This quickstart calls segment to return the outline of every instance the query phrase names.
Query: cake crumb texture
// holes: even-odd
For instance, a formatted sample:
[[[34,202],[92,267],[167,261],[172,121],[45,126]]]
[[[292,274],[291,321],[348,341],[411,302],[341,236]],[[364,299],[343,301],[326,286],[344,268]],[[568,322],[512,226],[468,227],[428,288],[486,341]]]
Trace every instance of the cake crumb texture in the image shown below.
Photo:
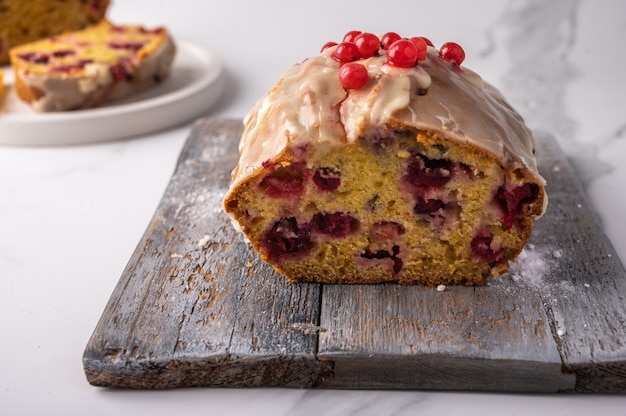
[[[1,0],[0,5],[0,66],[9,63],[9,49],[36,40],[59,34],[64,32],[82,29],[99,22],[104,19],[111,0]]]

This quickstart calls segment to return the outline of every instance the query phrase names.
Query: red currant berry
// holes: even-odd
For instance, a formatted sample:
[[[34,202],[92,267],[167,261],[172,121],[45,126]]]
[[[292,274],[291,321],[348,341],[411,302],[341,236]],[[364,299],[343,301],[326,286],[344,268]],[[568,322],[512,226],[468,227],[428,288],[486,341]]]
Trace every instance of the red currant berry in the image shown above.
[[[322,52],[326,49],[337,45],[337,43],[335,42],[330,41],[323,45],[323,46],[320,51],[321,52]]]
[[[379,38],[375,35],[371,33],[361,33],[355,38],[354,42],[358,49],[360,58],[365,59],[373,56],[377,53],[380,48],[381,44]]]
[[[339,71],[339,79],[342,84],[345,88],[352,89],[359,89],[365,86],[369,79],[367,68],[363,64],[353,62],[342,65]]]
[[[381,40],[382,46],[383,44],[383,49],[388,50],[391,44],[392,44],[396,41],[401,39],[400,35],[394,32],[387,32],[382,36]]]
[[[410,40],[416,48],[417,52],[417,59],[418,61],[422,61],[425,59],[427,51],[427,42],[421,37],[411,37]]]
[[[398,67],[410,67],[416,65],[418,54],[416,47],[410,40],[404,39],[399,39],[390,45],[387,51],[387,61],[390,65]]]
[[[434,45],[429,39],[425,37],[421,37],[427,44],[429,46],[434,47]]]
[[[333,52],[332,57],[339,62],[342,63],[350,62],[356,60],[359,56],[359,52],[357,46],[353,43],[345,42],[341,42],[343,43],[338,44],[336,50]]]
[[[461,46],[456,43],[452,42],[447,42],[441,46],[439,52],[439,56],[443,59],[454,62],[459,67],[465,58],[465,53]]]
[[[355,38],[363,32],[357,30],[353,30],[348,32],[344,35],[343,42],[354,42]]]

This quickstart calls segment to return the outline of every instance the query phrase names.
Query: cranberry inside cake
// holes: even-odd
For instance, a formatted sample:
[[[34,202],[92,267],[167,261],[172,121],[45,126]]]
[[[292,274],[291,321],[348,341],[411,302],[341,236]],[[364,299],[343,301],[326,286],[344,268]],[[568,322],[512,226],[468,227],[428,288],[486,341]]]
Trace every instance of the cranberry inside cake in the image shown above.
[[[290,69],[246,118],[239,165],[233,173],[233,184],[223,204],[264,260],[293,282],[354,283],[397,282],[403,284],[481,284],[489,276],[506,272],[509,262],[519,254],[531,235],[533,219],[544,212],[544,182],[536,172],[532,136],[519,117],[493,88],[485,83],[474,73],[461,67],[458,48],[450,59],[422,40],[423,54],[402,53],[408,44],[392,55],[394,43],[368,57],[345,58],[367,69],[367,82],[350,80],[341,58],[351,50],[348,46],[330,45],[320,55]]]

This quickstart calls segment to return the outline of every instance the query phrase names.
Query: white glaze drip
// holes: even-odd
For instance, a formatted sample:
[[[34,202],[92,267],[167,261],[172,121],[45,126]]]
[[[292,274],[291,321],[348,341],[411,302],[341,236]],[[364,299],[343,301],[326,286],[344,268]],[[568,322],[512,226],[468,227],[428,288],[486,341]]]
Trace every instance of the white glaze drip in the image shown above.
[[[537,171],[534,155],[534,139],[532,133],[525,125],[522,117],[509,106],[499,92],[474,72],[463,67],[459,68],[438,57],[436,48],[429,47],[426,60],[411,68],[399,68],[387,65],[385,54],[358,61],[368,68],[369,83],[359,90],[345,90],[339,79],[340,64],[332,58],[333,47],[288,69],[266,96],[245,118],[245,128],[240,145],[241,156],[239,164],[233,173],[233,186],[260,167],[264,161],[276,159],[289,147],[306,146],[317,151],[331,151],[334,147],[353,142],[370,130],[390,124],[404,125],[418,129],[438,131],[449,139],[471,144],[492,154],[511,169],[525,167],[540,183],[546,183]]]

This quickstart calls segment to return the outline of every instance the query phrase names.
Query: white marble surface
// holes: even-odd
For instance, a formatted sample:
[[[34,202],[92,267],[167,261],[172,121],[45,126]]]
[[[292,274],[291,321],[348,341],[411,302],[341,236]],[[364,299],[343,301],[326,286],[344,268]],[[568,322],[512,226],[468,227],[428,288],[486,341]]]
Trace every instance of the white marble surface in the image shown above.
[[[167,415],[173,414],[338,415],[411,415],[415,414],[550,415],[626,414],[626,396],[526,395],[471,393],[391,391],[374,392],[267,389],[199,389],[164,391],[119,391],[91,387],[83,377],[81,358],[85,345],[125,265],[148,224],[173,170],[178,154],[191,128],[188,124],[155,134],[120,142],[60,148],[0,147],[0,415],[136,414]],[[305,3],[289,0],[202,2],[187,0],[115,0],[110,15],[114,21],[168,25],[179,38],[189,40],[217,52],[226,63],[228,92],[211,115],[241,118],[287,66],[319,50],[320,45],[352,29],[429,36],[437,45],[452,39],[462,43],[467,53],[466,65],[500,88],[533,128],[552,132],[572,159],[606,231],[623,261],[626,257],[626,224],[621,217],[626,210],[626,165],[621,162],[626,152],[626,85],[624,81],[626,25],[626,3],[620,0],[605,1],[464,1],[408,2],[399,0],[347,2],[320,0]]]

